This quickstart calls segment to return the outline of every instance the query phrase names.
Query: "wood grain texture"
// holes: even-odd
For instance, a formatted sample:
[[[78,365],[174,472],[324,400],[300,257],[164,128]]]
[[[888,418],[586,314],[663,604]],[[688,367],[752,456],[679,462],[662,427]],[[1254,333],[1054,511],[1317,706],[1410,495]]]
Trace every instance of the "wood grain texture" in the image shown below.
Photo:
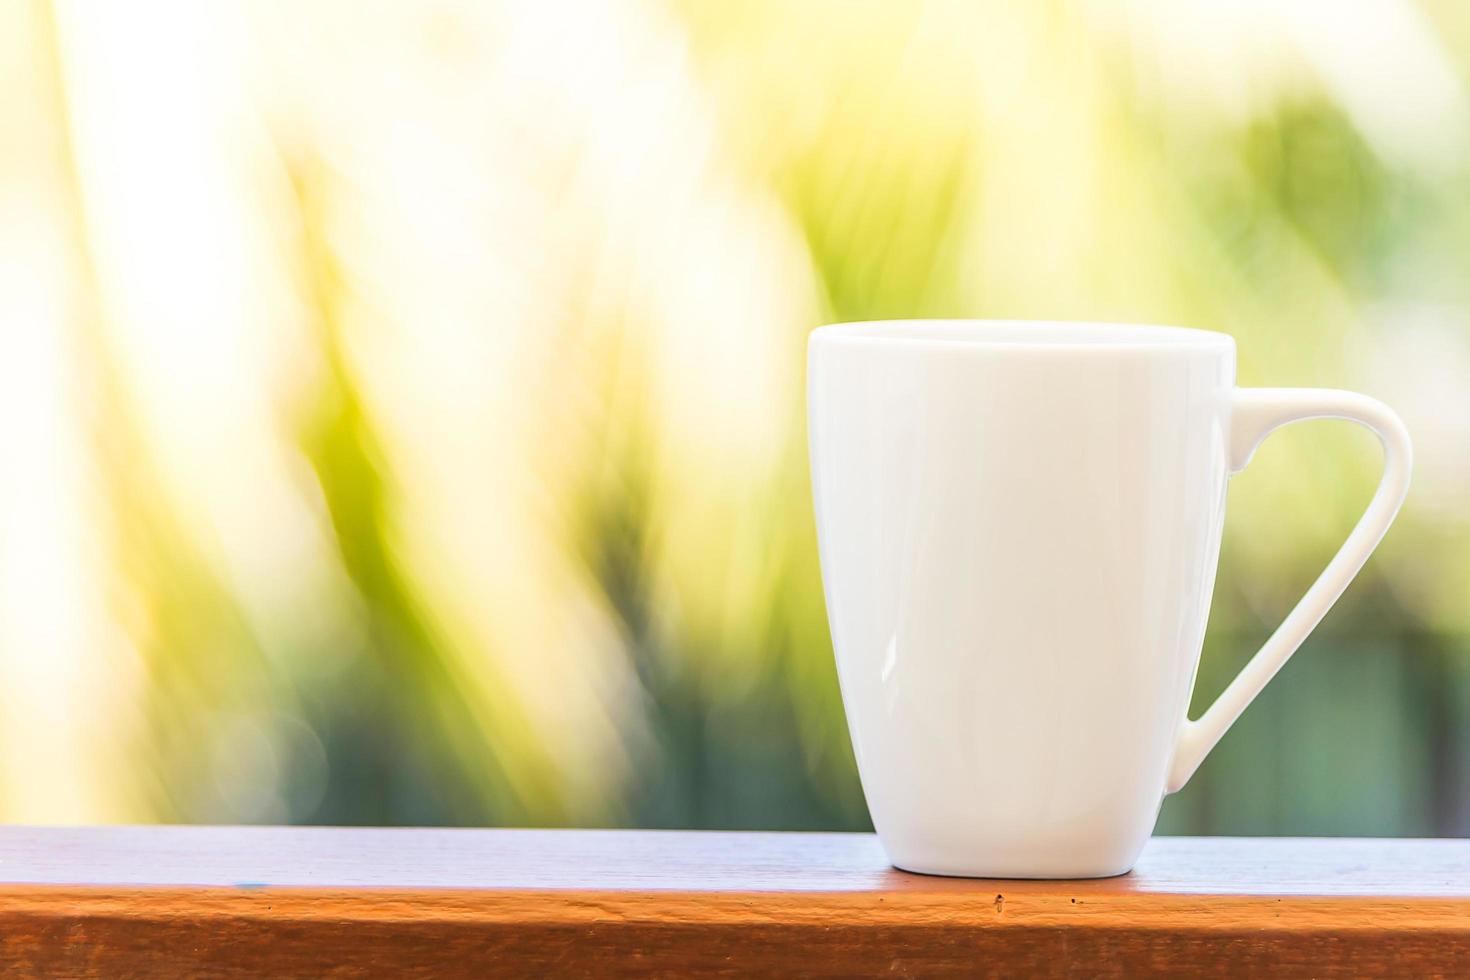
[[[1470,976],[1470,841],[1434,841],[1157,838],[1131,875],[1107,880],[1068,882],[954,880],[912,875],[890,869],[872,835],[558,831],[156,827],[152,828],[0,828],[0,973],[6,976],[320,976],[707,975],[1284,976]]]

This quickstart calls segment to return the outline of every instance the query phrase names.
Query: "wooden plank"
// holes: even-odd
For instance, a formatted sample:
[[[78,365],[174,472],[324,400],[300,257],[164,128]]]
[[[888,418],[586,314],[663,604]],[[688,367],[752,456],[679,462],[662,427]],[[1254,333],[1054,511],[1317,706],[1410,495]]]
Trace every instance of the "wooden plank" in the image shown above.
[[[872,835],[566,831],[157,827],[152,828],[0,828],[0,971],[6,976],[358,976],[615,975],[656,974],[1123,976],[1164,973],[1174,976],[1470,976],[1470,841],[1155,838],[1133,875],[1079,882],[967,881],[910,875],[890,869]]]

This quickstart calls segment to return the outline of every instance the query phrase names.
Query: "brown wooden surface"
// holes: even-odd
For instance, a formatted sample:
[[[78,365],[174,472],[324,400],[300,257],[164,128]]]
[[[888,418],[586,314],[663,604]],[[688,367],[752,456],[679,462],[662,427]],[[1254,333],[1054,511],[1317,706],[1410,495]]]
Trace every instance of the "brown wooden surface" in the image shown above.
[[[1429,841],[1158,838],[1151,843],[1134,874],[1114,879],[1072,882],[968,881],[910,875],[890,869],[871,835],[573,831],[209,828],[0,828],[0,974],[7,976],[460,976],[673,974],[1107,976],[1172,975],[1369,976],[1470,976],[1470,841]]]

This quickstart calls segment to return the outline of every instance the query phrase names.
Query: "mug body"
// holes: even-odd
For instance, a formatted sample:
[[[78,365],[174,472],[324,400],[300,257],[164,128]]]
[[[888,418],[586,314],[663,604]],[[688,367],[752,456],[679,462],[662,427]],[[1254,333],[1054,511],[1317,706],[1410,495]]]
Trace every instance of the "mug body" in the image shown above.
[[[894,865],[917,872],[988,877],[1096,877],[1129,871],[1154,827],[1178,731],[1185,719],[1208,612],[1223,522],[1235,344],[1228,336],[1204,331],[1111,324],[977,321],[894,321],[820,327],[809,338],[809,445],[825,592],[843,698],[859,770],[875,829]]]

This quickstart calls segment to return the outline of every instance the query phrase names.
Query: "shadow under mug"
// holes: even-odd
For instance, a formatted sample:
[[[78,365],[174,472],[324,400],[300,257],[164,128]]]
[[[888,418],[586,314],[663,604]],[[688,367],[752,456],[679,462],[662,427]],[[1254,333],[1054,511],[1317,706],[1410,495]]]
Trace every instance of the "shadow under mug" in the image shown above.
[[[1327,612],[1384,535],[1407,493],[1412,450],[1396,413],[1367,396],[1330,389],[1235,389],[1235,342],[1226,334],[1170,327],[1052,322],[894,321],[823,326],[809,340],[808,395],[810,451],[824,586],[842,693],[865,795],[877,833],[894,865],[917,872],[984,877],[1097,877],[1129,871],[1152,831],[1163,797],[1183,786],[1213,746]],[[1367,510],[1318,580],[1219,699],[1197,721],[1186,718],[1215,578],[1228,481],[1270,431],[1288,422],[1321,417],[1349,419],[1371,428],[1385,448],[1384,476]]]

